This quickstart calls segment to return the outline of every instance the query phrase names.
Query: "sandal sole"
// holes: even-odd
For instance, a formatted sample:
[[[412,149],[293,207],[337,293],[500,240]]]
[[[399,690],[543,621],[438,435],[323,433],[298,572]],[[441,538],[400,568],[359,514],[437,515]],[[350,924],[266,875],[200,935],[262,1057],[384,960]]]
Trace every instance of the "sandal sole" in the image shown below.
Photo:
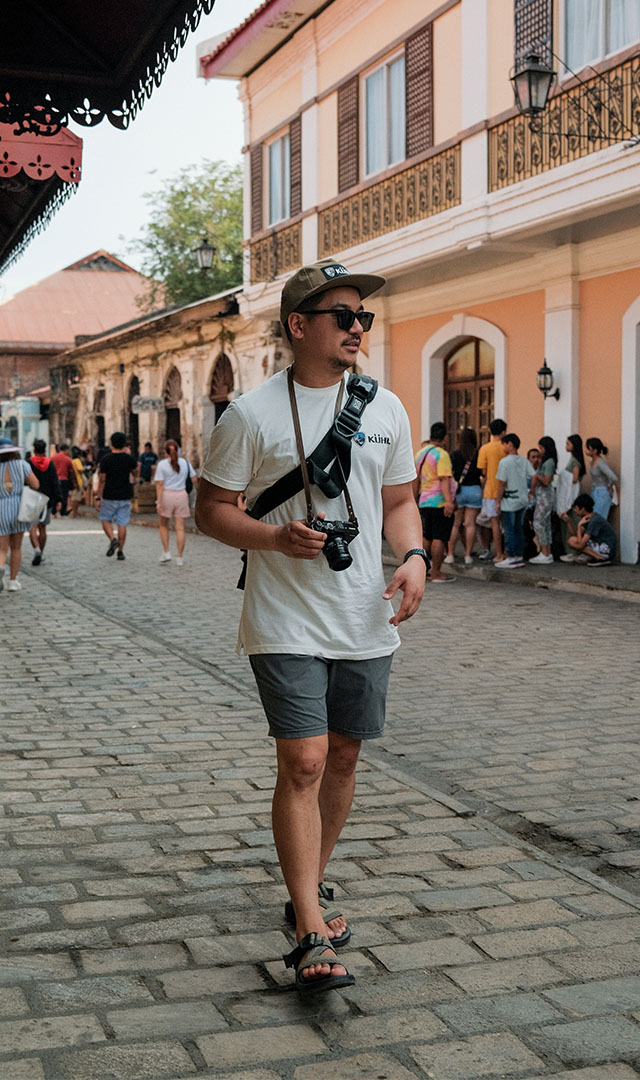
[[[296,976],[295,985],[299,992],[303,994],[325,992],[331,990],[335,990],[355,985],[356,979],[351,973],[346,975],[324,976],[313,979],[305,979],[301,976]]]

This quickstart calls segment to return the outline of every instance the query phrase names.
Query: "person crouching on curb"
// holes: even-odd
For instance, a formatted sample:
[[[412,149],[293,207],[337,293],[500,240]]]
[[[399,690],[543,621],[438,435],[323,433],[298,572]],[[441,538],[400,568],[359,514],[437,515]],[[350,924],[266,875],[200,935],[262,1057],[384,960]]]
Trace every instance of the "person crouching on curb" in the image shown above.
[[[386,284],[383,278],[351,272],[330,258],[301,269],[286,282],[281,297],[281,320],[293,351],[294,363],[230,404],[213,431],[208,455],[202,469],[195,515],[198,530],[227,544],[248,550],[247,573],[237,651],[248,654],[277,751],[277,772],[271,820],[278,857],[290,898],[284,916],[295,926],[298,945],[284,960],[296,969],[296,985],[300,991],[325,991],[355,983],[334,950],[347,944],[352,932],[343,914],[328,905],[333,893],[324,884],[325,869],[350,811],[361,741],[382,736],[392,655],[400,644],[397,626],[417,612],[425,586],[426,564],[420,519],[412,491],[415,474],[408,418],[398,398],[382,387],[368,404],[350,445],[349,502],[338,470],[334,494],[327,494],[329,475],[314,466],[313,483],[256,520],[256,499],[302,462],[328,436],[334,442],[334,416],[350,398],[346,375],[356,362],[363,334],[370,329],[374,315],[363,310],[362,300]],[[381,526],[401,564],[386,587],[381,556]],[[336,553],[336,539],[328,540],[329,526],[344,525],[342,547],[349,549],[340,566],[329,563]],[[244,513],[236,502],[245,490],[250,512]],[[400,591],[404,595],[395,616],[390,601]],[[354,509],[358,525],[345,542]]]
[[[574,502],[573,508],[580,517],[577,528],[577,535],[568,537],[568,545],[578,553],[573,561],[585,562],[588,566],[601,566],[608,565],[612,562],[617,550],[617,536],[612,526],[599,514],[594,511],[594,500],[589,494],[580,494]]]

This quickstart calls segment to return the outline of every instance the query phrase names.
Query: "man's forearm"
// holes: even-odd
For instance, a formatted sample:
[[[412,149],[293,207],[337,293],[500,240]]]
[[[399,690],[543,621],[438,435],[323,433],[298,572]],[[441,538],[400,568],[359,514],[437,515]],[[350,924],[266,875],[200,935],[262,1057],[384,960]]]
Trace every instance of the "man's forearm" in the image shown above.
[[[421,518],[415,503],[411,500],[399,504],[389,509],[384,518],[384,534],[396,557],[401,560],[409,549],[422,547],[423,543]]]
[[[235,503],[219,501],[205,503],[199,499],[195,509],[195,522],[199,531],[225,544],[236,548],[250,550],[276,550],[276,535],[279,527],[255,520],[238,508]]]

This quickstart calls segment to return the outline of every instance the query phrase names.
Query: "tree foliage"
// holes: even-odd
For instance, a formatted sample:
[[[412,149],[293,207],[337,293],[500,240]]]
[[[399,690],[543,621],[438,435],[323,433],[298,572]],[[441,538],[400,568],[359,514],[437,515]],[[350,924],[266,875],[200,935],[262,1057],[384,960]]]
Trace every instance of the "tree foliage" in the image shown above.
[[[204,160],[199,167],[184,168],[158,190],[144,195],[151,214],[141,236],[130,248],[142,256],[141,271],[151,279],[150,289],[137,301],[145,312],[167,305],[187,304],[239,285],[242,281],[242,169],[224,162]],[[217,250],[211,270],[200,271],[194,251],[205,235]]]

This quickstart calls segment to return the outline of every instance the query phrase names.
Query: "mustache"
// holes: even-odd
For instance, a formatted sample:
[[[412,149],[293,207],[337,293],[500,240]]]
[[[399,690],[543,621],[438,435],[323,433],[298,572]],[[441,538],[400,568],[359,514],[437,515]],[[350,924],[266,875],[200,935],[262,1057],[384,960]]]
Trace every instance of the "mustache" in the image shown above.
[[[362,340],[360,335],[354,335],[348,339],[343,342],[343,345],[347,346],[348,345],[357,345],[359,348]]]

